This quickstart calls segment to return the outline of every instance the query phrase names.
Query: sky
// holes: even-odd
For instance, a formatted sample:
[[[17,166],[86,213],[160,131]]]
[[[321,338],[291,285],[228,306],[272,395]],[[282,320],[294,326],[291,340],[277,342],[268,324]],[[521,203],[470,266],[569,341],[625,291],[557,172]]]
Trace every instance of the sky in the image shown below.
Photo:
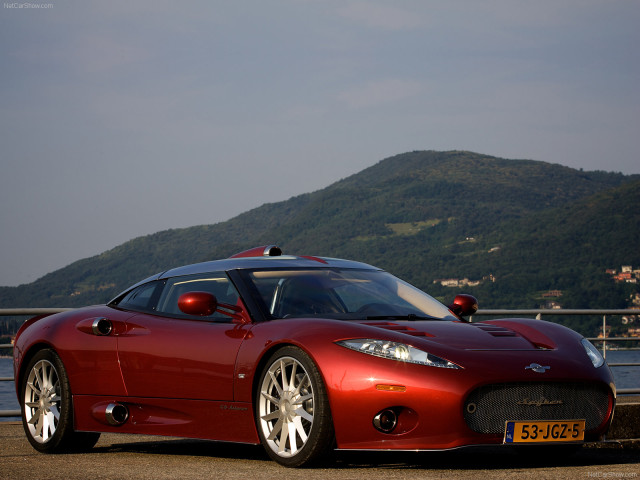
[[[640,174],[640,2],[635,0],[384,0],[90,1],[35,0],[13,4],[10,0],[0,5],[0,285],[12,286],[33,281],[72,262],[107,251],[131,239],[163,230],[224,221],[250,209],[323,188],[395,154],[416,150],[467,150],[505,158],[538,160],[581,169]]]

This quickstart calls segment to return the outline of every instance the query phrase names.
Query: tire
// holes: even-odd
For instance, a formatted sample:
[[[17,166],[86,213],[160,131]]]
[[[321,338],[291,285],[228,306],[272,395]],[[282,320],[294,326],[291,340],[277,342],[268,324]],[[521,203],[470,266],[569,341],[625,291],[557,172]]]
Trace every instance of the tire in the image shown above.
[[[255,419],[261,442],[269,456],[279,464],[290,467],[308,466],[324,457],[334,445],[334,431],[327,394],[322,378],[316,366],[308,355],[297,347],[289,346],[276,351],[268,360],[261,374],[257,388],[255,407]]]
[[[91,449],[99,439],[100,433],[74,432],[73,427],[73,409],[71,392],[66,371],[62,362],[58,355],[52,349],[45,349],[38,352],[30,361],[23,377],[20,392],[22,420],[24,429],[27,437],[32,446],[38,451],[44,453],[61,453]]]

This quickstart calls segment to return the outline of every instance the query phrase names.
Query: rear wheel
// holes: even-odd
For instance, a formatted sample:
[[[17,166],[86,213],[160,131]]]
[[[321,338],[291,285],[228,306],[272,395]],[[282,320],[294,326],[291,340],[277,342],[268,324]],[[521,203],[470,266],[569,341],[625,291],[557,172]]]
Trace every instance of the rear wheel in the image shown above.
[[[93,447],[101,434],[93,433],[73,432],[73,411],[71,393],[65,368],[60,358],[53,350],[45,349],[38,352],[29,363],[21,387],[21,405],[23,426],[29,441],[36,450],[45,453],[53,453],[89,449]]]
[[[326,391],[318,369],[306,353],[295,347],[285,347],[274,353],[267,363],[261,375],[258,386],[256,406],[256,421],[260,438],[263,445],[270,457],[280,464],[291,467],[307,465],[321,458],[333,446],[334,436],[332,420]]]

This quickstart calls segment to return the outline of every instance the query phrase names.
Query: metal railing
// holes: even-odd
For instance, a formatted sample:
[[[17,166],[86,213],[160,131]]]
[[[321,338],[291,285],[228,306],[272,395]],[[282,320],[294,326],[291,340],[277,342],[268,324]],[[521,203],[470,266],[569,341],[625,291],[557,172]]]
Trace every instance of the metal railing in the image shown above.
[[[591,337],[587,339],[602,344],[603,355],[606,359],[607,343],[635,341],[640,341],[640,337],[607,337],[607,316],[634,315],[640,315],[640,310],[634,309],[523,309],[519,310],[497,309],[477,310],[474,316],[506,316],[521,317],[534,315],[538,320],[545,316],[571,315],[586,316],[602,315],[602,337]],[[0,316],[30,316],[57,313],[74,309],[71,308],[15,308],[13,309],[0,309]],[[0,417],[16,417],[21,415],[20,410],[0,410]],[[640,388],[617,389],[617,394],[640,394]],[[608,363],[609,367],[618,367],[627,366],[640,367],[640,363]],[[13,349],[13,344],[0,344],[0,349]],[[0,381],[14,381],[13,377],[0,377]],[[469,321],[474,321],[472,316]]]

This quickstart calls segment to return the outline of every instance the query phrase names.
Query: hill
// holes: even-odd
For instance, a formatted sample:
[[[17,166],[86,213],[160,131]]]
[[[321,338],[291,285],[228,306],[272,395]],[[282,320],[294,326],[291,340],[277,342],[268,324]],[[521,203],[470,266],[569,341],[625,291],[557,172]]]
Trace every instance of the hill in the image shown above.
[[[169,230],[131,240],[100,255],[75,262],[28,285],[0,288],[0,307],[37,306],[76,306],[105,302],[127,286],[147,276],[175,266],[223,257],[258,244],[277,243],[288,253],[350,258],[381,266],[446,301],[462,290],[479,296],[481,308],[533,308],[541,306],[541,292],[558,289],[563,291],[562,304],[567,307],[624,308],[633,286],[616,284],[604,272],[606,268],[640,264],[640,177],[604,172],[585,172],[558,165],[528,160],[509,160],[463,151],[442,152],[419,151],[393,156],[321,190],[256,208],[219,224]],[[472,283],[461,288],[446,287],[439,280],[467,278]]]

